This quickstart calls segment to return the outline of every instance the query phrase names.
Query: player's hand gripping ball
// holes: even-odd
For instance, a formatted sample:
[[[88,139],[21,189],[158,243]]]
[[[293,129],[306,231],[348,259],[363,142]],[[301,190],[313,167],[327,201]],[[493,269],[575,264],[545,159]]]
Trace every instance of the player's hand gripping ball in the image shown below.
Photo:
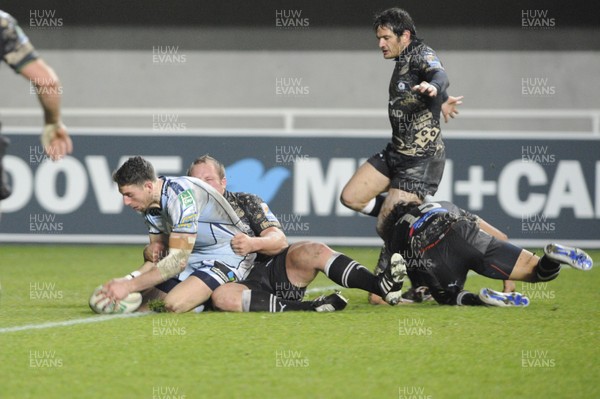
[[[102,314],[120,314],[133,312],[139,308],[142,302],[142,295],[138,292],[131,293],[125,298],[115,303],[110,299],[105,296],[102,292],[102,285],[100,285],[93,292],[89,300],[89,306],[95,313]]]

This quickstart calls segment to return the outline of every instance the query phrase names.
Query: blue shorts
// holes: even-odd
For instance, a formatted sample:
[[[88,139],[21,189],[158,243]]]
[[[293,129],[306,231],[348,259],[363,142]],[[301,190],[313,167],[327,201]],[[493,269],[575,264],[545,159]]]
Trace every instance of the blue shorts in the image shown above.
[[[235,282],[239,280],[233,269],[226,265],[217,261],[213,262],[203,262],[207,265],[205,266],[186,273],[185,272],[176,277],[169,279],[155,286],[158,289],[166,293],[170,292],[175,286],[191,276],[198,278],[202,281],[213,291],[219,286],[228,282]]]

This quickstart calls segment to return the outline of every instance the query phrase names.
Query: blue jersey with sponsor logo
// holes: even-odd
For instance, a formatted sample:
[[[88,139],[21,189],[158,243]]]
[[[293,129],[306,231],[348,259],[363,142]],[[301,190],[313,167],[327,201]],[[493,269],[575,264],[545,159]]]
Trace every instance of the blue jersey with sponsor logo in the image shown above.
[[[144,216],[150,234],[161,234],[168,235],[175,233],[197,234],[195,244],[186,269],[179,277],[181,281],[192,273],[194,269],[212,266],[215,261],[223,263],[236,270],[237,277],[243,279],[251,266],[255,255],[243,257],[234,253],[230,244],[231,238],[238,233],[248,233],[248,228],[240,219],[226,199],[217,192],[214,188],[200,180],[192,177],[161,177],[163,184],[160,203],[162,207],[149,209]]]

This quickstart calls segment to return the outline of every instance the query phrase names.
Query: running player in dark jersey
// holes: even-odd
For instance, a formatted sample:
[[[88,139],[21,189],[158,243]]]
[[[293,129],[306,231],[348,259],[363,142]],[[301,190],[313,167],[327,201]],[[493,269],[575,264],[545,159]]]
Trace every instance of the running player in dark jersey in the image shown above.
[[[501,293],[485,288],[477,295],[463,289],[468,271],[472,270],[480,274],[493,279],[533,282],[551,281],[558,276],[562,264],[567,264],[577,269],[588,270],[592,268],[592,260],[583,250],[550,243],[544,249],[545,255],[540,258],[532,253],[508,242],[499,240],[480,229],[478,225],[477,217],[447,202],[419,204],[398,204],[390,214],[384,226],[386,239],[386,247],[405,258],[409,274],[414,273],[419,274],[426,283],[436,301],[441,304],[465,305],[527,306],[529,302],[527,298],[517,293]]]
[[[407,12],[398,8],[391,8],[377,15],[373,25],[383,57],[396,61],[389,88],[388,114],[392,130],[392,138],[386,148],[370,157],[354,174],[342,191],[341,201],[345,206],[362,213],[377,217],[377,232],[383,239],[382,228],[384,220],[396,203],[422,202],[426,196],[435,194],[441,180],[445,163],[445,152],[440,129],[440,110],[446,121],[457,113],[456,106],[461,104],[461,98],[448,97],[446,92],[449,82],[445,71],[435,52],[417,37],[415,25]],[[376,270],[386,268],[391,254],[383,247]]]
[[[53,160],[59,159],[72,151],[72,143],[64,125],[62,124],[60,114],[60,104],[62,89],[56,74],[38,55],[28,38],[23,32],[13,17],[0,9],[0,61],[4,61],[17,73],[28,79],[35,88],[39,100],[44,112],[45,125],[41,139],[44,150]],[[3,177],[2,160],[9,140],[0,136],[0,200],[7,198],[10,194],[10,190]]]
[[[417,37],[414,24],[408,13],[398,8],[392,8],[376,16],[374,26],[384,58],[396,61],[389,88],[388,112],[392,130],[392,140],[385,149],[374,155],[359,168],[344,188],[340,198],[343,204],[352,209],[378,217],[378,232],[381,236],[381,228],[386,216],[396,203],[422,202],[426,196],[435,194],[442,176],[445,160],[444,146],[441,135],[439,118],[442,104],[447,97],[446,90],[449,84],[445,70],[435,52]],[[389,194],[385,197],[380,195],[385,192]]]
[[[220,310],[233,311],[269,311],[273,312],[307,310],[328,311],[341,310],[346,306],[346,300],[338,293],[320,297],[313,301],[302,301],[306,288],[314,279],[319,271],[323,272],[333,281],[345,287],[362,289],[385,297],[391,292],[398,292],[406,272],[402,265],[395,265],[377,277],[357,262],[342,254],[334,251],[322,243],[312,242],[295,243],[289,247],[279,223],[266,204],[256,195],[244,193],[231,193],[226,190],[225,170],[220,162],[210,156],[204,156],[195,160],[188,170],[189,175],[203,180],[214,187],[227,198],[243,222],[250,226],[253,234],[237,234],[232,240],[232,246],[237,254],[244,256],[252,252],[258,252],[262,259],[256,262],[249,275],[242,281],[231,283],[213,293],[212,298],[213,305]]]

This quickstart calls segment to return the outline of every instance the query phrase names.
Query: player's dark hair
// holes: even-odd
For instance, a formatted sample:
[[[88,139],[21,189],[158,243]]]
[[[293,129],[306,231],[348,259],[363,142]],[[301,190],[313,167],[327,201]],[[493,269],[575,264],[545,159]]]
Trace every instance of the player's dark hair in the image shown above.
[[[112,177],[114,182],[118,183],[118,186],[137,185],[142,185],[147,181],[156,181],[157,178],[153,167],[151,163],[139,156],[135,156],[128,159],[121,167],[114,171]]]
[[[197,158],[192,162],[187,171],[187,175],[190,176],[192,171],[193,167],[199,164],[203,164],[205,163],[212,162],[215,166],[217,170],[220,179],[225,178],[225,168],[223,164],[219,161],[213,157],[207,154],[206,154]]]
[[[373,27],[376,32],[379,27],[391,29],[397,36],[401,36],[406,29],[411,33],[411,38],[416,38],[416,29],[413,21],[409,14],[405,10],[398,8],[390,8],[376,15],[373,23]]]
[[[413,201],[414,202],[404,203],[403,202],[396,204],[385,219],[382,226],[382,237],[392,237],[393,230],[400,218],[414,208],[421,204]]]

